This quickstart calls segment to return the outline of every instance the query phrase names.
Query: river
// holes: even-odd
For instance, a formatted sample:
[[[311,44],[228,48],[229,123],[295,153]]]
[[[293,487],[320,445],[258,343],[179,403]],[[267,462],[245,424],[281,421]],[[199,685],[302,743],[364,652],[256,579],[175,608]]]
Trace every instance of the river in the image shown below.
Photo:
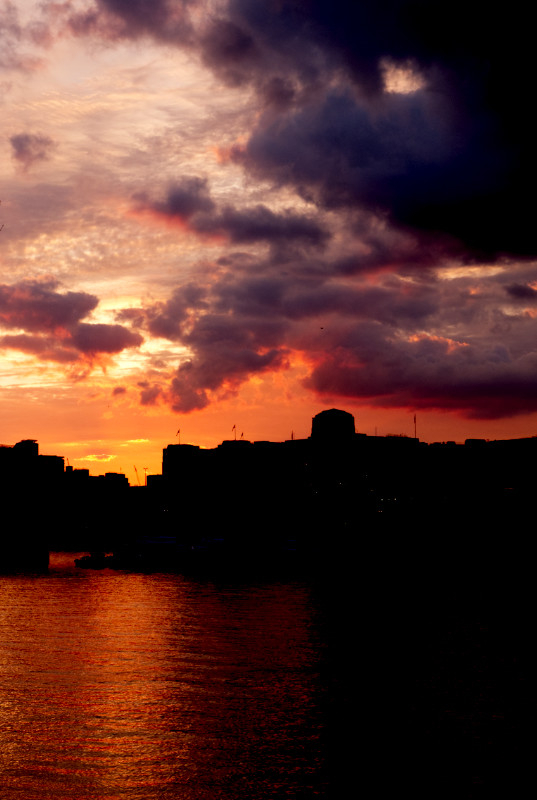
[[[435,550],[394,550],[391,560],[370,549],[363,565],[346,558],[349,568],[316,575],[237,578],[76,569],[72,553],[52,553],[48,573],[0,574],[0,799],[9,800],[341,800],[347,796],[397,796],[409,787],[414,798],[467,798],[521,796],[534,773],[537,648],[535,644],[537,596],[531,558],[519,558],[518,546],[485,557],[486,549],[442,541]]]
[[[325,605],[311,581],[301,579],[238,581],[186,578],[178,574],[83,570],[73,567],[74,553],[51,553],[49,573],[0,575],[0,775],[2,800],[56,800],[176,798],[194,800],[334,797],[333,752],[336,684]]]

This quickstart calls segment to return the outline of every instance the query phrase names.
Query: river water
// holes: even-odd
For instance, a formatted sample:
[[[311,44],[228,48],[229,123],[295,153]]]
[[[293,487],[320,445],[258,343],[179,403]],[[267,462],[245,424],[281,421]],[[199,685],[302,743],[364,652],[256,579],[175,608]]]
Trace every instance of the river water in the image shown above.
[[[193,800],[336,797],[333,769],[334,673],[326,612],[311,581],[295,579],[230,582],[188,578],[176,574],[81,570],[73,566],[74,554],[52,553],[48,574],[0,575],[0,797],[4,800],[56,800],[176,798]]]
[[[526,796],[526,786],[534,780],[537,696],[537,593],[532,562],[512,546],[513,558],[484,556],[484,550],[442,547],[428,553],[427,570],[419,557],[425,548],[398,556],[392,557],[362,559],[368,570],[354,562],[300,577],[186,577],[178,574],[76,569],[73,554],[52,553],[49,573],[0,575],[0,800],[312,800],[341,800],[348,796],[398,797],[408,787],[416,800]]]

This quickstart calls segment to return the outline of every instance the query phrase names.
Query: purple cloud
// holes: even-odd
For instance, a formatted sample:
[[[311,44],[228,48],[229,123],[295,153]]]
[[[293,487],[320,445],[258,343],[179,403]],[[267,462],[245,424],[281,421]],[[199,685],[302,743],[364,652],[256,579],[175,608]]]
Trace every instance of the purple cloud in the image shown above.
[[[305,246],[323,247],[329,238],[328,231],[311,217],[288,210],[277,213],[262,205],[241,209],[228,205],[218,208],[210,196],[206,179],[198,177],[186,177],[172,187],[163,201],[152,201],[144,194],[135,195],[138,211],[152,211],[170,220],[175,219],[188,225],[189,229],[201,235],[226,237],[233,244],[249,244],[260,242],[279,247],[295,243]]]
[[[79,323],[72,333],[72,343],[80,352],[89,354],[106,353],[118,353],[127,348],[139,346],[143,340],[140,334],[135,333],[120,325]]]
[[[162,393],[161,387],[156,384],[150,384],[147,382],[138,382],[141,389],[140,396],[140,403],[145,406],[156,405],[158,399]]]
[[[21,164],[24,171],[28,171],[33,166],[37,163],[48,160],[55,147],[55,143],[50,137],[38,134],[21,133],[10,137],[13,158]]]
[[[537,300],[537,291],[528,285],[514,283],[505,287],[506,292],[515,300],[526,302],[533,302]]]
[[[424,271],[403,279],[390,272],[376,278],[374,286],[365,278],[341,278],[327,263],[315,273],[303,273],[302,262],[256,262],[254,271],[251,262],[238,258],[219,265],[211,282],[176,289],[169,301],[137,310],[147,329],[185,346],[192,355],[179,367],[162,395],[177,412],[205,407],[224,391],[233,390],[255,373],[285,369],[291,352],[299,352],[313,365],[305,386],[320,396],[348,398],[380,406],[461,410],[468,416],[490,418],[526,413],[537,408],[537,359],[534,348],[537,322],[532,312],[522,304],[516,315],[511,310],[512,302],[502,282],[502,272],[479,280],[477,292],[475,279],[468,275],[441,281]],[[525,269],[526,282],[532,282],[537,275],[533,267]]]
[[[44,281],[29,280],[9,285],[0,285],[0,326],[10,328],[22,328],[28,331],[41,332],[53,332],[60,328],[70,328],[95,309],[98,303],[98,298],[85,292],[68,292],[61,294],[57,290],[59,282],[52,280]]]
[[[186,347],[190,354],[161,393],[177,411],[200,408],[253,374],[285,367],[289,351],[299,351],[312,366],[306,385],[320,395],[352,398],[381,406],[458,409],[470,416],[507,416],[537,409],[535,290],[532,190],[537,178],[537,153],[526,110],[533,93],[533,31],[527,5],[516,1],[507,14],[494,13],[485,2],[438,4],[417,0],[381,0],[377,2],[221,0],[208,16],[191,14],[196,4],[141,0],[98,0],[92,13],[71,18],[72,25],[110,40],[145,37],[189,49],[227,85],[247,88],[257,95],[257,112],[244,139],[229,155],[254,180],[258,179],[308,202],[311,213],[216,203],[203,177],[182,177],[160,201],[142,193],[135,198],[139,208],[177,222],[201,236],[220,237],[244,250],[255,244],[268,245],[268,257],[231,253],[172,291],[168,300],[125,312],[121,320]],[[388,92],[385,79],[391,68],[404,68],[418,78],[414,92]],[[499,272],[455,276],[446,267],[493,264]],[[156,385],[147,383],[148,402]]]
[[[98,298],[85,292],[58,292],[59,282],[28,280],[9,285],[0,285],[0,327],[6,329],[20,329],[26,333],[3,336],[0,340],[2,346],[33,354],[44,360],[63,362],[75,361],[83,355],[88,356],[119,353],[125,348],[139,346],[143,340],[141,335],[117,324],[85,323],[81,321],[98,305]]]
[[[358,208],[382,213],[395,226],[458,241],[472,259],[488,260],[508,254],[524,257],[535,256],[531,205],[525,201],[537,174],[537,162],[532,131],[521,111],[533,93],[532,26],[520,23],[528,16],[527,6],[517,1],[508,15],[491,14],[485,2],[466,3],[459,0],[432,8],[426,0],[381,0],[377,3],[311,0],[303,2],[260,3],[256,0],[222,0],[210,15],[194,15],[195,2],[97,0],[94,10],[82,15],[71,14],[71,23],[105,38],[145,37],[191,50],[227,84],[253,86],[266,113],[260,116],[244,147],[235,151],[235,157],[250,173],[288,186],[322,206],[341,209]],[[388,64],[409,66],[421,77],[422,89],[403,96],[386,92],[384,78]]]

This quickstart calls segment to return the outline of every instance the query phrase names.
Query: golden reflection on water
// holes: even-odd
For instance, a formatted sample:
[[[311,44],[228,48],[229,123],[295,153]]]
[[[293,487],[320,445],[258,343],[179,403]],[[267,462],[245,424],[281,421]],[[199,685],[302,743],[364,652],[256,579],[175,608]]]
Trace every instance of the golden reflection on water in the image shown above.
[[[308,589],[299,583],[222,586],[165,574],[148,575],[74,569],[72,554],[52,554],[49,574],[0,576],[0,731],[2,799],[44,800],[97,798],[104,800],[179,797],[185,800],[249,797],[263,798],[321,796],[319,733],[322,724],[319,709],[318,653]]]

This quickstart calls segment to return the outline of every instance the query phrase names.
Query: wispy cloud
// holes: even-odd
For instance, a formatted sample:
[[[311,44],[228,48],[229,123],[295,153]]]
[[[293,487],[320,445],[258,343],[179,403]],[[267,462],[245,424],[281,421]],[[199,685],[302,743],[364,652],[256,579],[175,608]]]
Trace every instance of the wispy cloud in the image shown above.
[[[77,458],[77,461],[97,462],[102,463],[106,463],[110,462],[116,458],[116,455],[106,454],[90,454],[85,456]]]

